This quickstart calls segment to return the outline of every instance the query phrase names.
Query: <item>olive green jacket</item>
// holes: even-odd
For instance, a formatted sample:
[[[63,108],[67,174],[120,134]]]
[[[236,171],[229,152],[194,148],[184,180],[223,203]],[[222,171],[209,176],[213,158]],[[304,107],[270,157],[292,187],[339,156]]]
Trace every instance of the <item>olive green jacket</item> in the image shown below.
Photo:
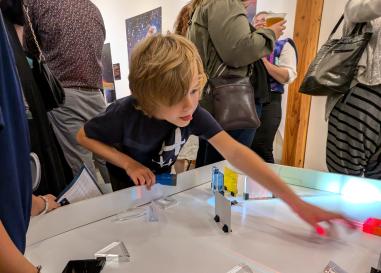
[[[222,67],[227,66],[227,68],[222,75],[231,75],[246,76],[248,71],[248,65],[253,63],[263,57],[272,53],[276,37],[273,31],[268,29],[263,29],[251,32],[245,10],[240,0],[205,0],[200,6],[196,8],[193,14],[191,24],[188,31],[188,37],[196,46],[202,59],[206,72],[209,77],[216,77],[220,72]]]

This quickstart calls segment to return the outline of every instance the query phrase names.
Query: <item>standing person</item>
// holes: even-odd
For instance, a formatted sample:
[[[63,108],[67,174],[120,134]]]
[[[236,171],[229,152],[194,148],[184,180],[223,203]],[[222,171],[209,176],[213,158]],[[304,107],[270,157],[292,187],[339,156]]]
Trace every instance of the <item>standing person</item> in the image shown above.
[[[251,1],[231,0],[192,0],[192,7],[193,15],[188,37],[196,46],[199,51],[207,76],[214,77],[222,66],[227,65],[223,75],[233,75],[244,77],[248,75],[250,65],[272,52],[275,40],[283,34],[285,20],[270,27],[252,32],[247,18],[245,9]],[[221,155],[210,145],[204,140],[200,138],[200,145],[197,157],[196,166],[198,167],[216,162],[223,159]],[[227,131],[237,141],[249,147],[252,143],[256,129],[243,128],[241,129]]]
[[[14,57],[9,41],[2,15],[0,19],[1,42],[0,91],[0,145],[1,149],[0,156],[0,197],[1,201],[0,212],[0,219],[11,238],[20,251],[24,252],[25,246],[25,236],[29,221],[31,210],[32,186],[29,158],[30,149],[26,116],[21,87],[19,80]],[[4,8],[4,3],[2,2],[2,10],[9,11],[9,8]],[[18,20],[12,22],[19,24],[22,22]],[[12,7],[12,11],[17,9]]]
[[[273,143],[282,118],[282,96],[285,90],[285,85],[293,82],[297,76],[297,72],[296,68],[297,64],[297,56],[294,42],[289,38],[276,41],[274,50],[269,56],[262,58],[268,74],[271,87],[270,98],[270,102],[262,104],[261,125],[257,130],[251,147],[253,151],[254,151],[268,163],[274,163],[273,148]],[[254,16],[252,24],[257,30],[266,27],[266,17],[269,12],[260,12]]]
[[[329,171],[358,176],[364,176],[370,178],[381,179],[381,0],[349,0],[345,8],[344,15],[344,34],[349,34],[352,30],[356,23],[360,23],[367,22],[364,31],[371,31],[373,34],[358,64],[358,72],[354,79],[353,86],[345,96],[329,96],[327,102],[327,112],[329,116],[328,136],[326,150],[326,161]]]
[[[16,0],[4,0],[0,2],[0,54],[1,58],[0,67],[0,184],[0,273],[37,273],[41,271],[32,265],[23,255],[26,243],[26,234],[29,223],[32,205],[32,187],[31,174],[29,158],[30,146],[29,148],[28,129],[21,87],[19,80],[13,53],[3,19],[15,24],[17,29],[21,29],[23,24],[22,1]]]
[[[102,86],[101,56],[105,37],[105,30],[102,16],[97,7],[89,0],[26,0],[29,15],[35,32],[48,66],[64,87],[65,95],[65,104],[49,112],[50,121],[68,163],[74,174],[78,173],[84,162],[95,176],[95,171],[92,153],[83,148],[76,142],[75,135],[84,123],[105,110],[106,106],[101,90]],[[25,27],[26,47],[34,56],[38,56],[35,43],[30,29]],[[101,173],[104,178],[106,177],[104,163],[102,163]]]
[[[187,34],[188,29],[189,25],[189,22],[191,18],[192,8],[192,4],[193,3],[189,2],[184,6],[182,7],[176,19],[174,26],[174,33],[185,37]]]
[[[35,194],[46,194],[50,193],[57,195],[69,184],[73,177],[71,170],[64,157],[61,149],[57,141],[54,133],[50,125],[43,99],[44,90],[40,90],[36,83],[30,66],[28,62],[22,45],[23,39],[23,26],[17,25],[6,19],[5,24],[9,40],[14,56],[22,88],[27,115],[31,147],[31,151],[37,155],[41,164],[41,179],[38,187],[35,191]]]

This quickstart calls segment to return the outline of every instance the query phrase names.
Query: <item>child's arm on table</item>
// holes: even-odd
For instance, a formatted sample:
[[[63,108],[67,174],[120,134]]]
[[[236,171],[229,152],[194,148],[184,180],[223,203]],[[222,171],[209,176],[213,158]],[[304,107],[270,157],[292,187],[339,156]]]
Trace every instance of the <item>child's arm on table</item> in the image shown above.
[[[91,138],[87,137],[85,132],[82,127],[77,134],[76,138],[78,143],[87,149],[103,158],[107,161],[125,170],[128,175],[133,181],[135,185],[147,185],[148,190],[155,182],[155,176],[151,170],[127,155],[119,151],[113,147],[101,142]]]
[[[291,209],[296,213],[305,221],[316,229],[319,227],[318,223],[321,222],[339,219],[344,221],[351,227],[353,227],[353,223],[340,214],[327,211],[304,201],[291,190],[274,172],[269,169],[261,158],[247,147],[237,142],[224,131],[223,130],[208,140],[220,153],[227,160],[233,165],[260,183],[290,206]]]

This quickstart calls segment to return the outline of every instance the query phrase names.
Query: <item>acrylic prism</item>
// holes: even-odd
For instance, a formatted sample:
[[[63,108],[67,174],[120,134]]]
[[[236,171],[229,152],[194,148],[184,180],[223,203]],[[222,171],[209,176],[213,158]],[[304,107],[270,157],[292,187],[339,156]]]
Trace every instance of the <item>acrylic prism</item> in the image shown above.
[[[129,262],[130,260],[130,255],[128,251],[123,242],[119,241],[115,242],[113,242],[105,247],[94,254],[95,258],[105,258],[107,263],[108,262],[110,261],[115,262]]]

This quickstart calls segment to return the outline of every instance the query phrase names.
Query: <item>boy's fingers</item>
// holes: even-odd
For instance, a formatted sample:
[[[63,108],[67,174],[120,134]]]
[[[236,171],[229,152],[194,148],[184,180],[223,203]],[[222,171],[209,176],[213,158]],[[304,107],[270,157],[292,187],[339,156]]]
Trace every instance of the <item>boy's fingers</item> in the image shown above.
[[[150,171],[149,174],[152,181],[152,184],[155,184],[156,182],[156,176],[152,173],[154,172]]]
[[[147,172],[143,174],[145,181],[145,182],[147,185],[151,185],[152,183],[152,179],[150,177],[148,172]]]
[[[137,184],[135,185],[143,185],[144,183],[145,182],[143,177],[141,176],[143,175],[138,175],[136,179],[137,180]]]
[[[139,184],[138,180],[136,179],[138,178],[133,178],[132,180],[135,185],[138,186]]]
[[[353,230],[357,228],[357,227],[354,221],[349,219],[342,215],[339,216],[341,217],[337,218],[342,221],[348,228],[353,229]]]

